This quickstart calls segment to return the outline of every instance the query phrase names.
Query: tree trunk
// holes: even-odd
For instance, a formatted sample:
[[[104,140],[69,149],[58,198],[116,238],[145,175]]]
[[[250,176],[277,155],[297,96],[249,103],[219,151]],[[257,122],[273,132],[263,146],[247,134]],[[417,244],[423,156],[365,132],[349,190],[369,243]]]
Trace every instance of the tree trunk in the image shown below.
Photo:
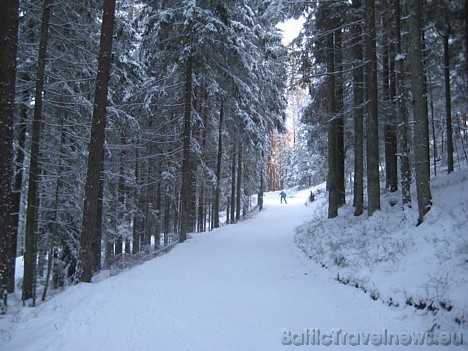
[[[192,92],[192,68],[193,60],[192,56],[189,56],[186,63],[185,82],[184,119],[183,151],[182,178],[181,201],[180,226],[179,242],[184,242],[187,238],[187,234],[189,229],[192,197],[191,194],[191,182],[192,178],[191,173],[191,152],[190,148],[191,138]]]
[[[263,210],[263,206],[264,186],[264,176],[263,157],[263,151],[261,152],[260,173],[260,182],[258,196],[258,205],[259,211]]]
[[[15,228],[11,215],[12,211],[13,187],[12,181],[13,177],[13,157],[14,153],[13,142],[14,107],[15,102],[16,76],[16,62],[18,35],[19,0],[0,1],[0,48],[1,52],[0,59],[0,134],[2,137],[0,139],[0,314],[6,313],[7,305],[7,292],[9,272],[14,271],[15,257],[11,257],[8,251],[16,237]]]
[[[115,0],[104,0],[103,18],[101,32],[98,62],[98,69],[94,102],[93,116],[88,159],[84,206],[82,224],[82,231],[80,239],[80,248],[78,266],[78,279],[82,282],[91,282],[94,263],[94,253],[96,245],[101,239],[101,226],[97,226],[101,221],[96,217],[99,211],[100,201],[100,190],[103,180],[103,164],[106,118],[106,110],[112,55],[112,42],[115,17]]]
[[[53,267],[57,265],[54,261],[55,257],[54,253],[57,249],[59,242],[58,240],[59,232],[58,224],[60,220],[59,211],[59,196],[61,192],[62,186],[62,179],[58,178],[56,182],[55,188],[54,203],[54,223],[55,231],[50,235],[49,239],[49,243],[47,263],[47,272],[44,287],[42,298],[42,301],[45,301],[48,289],[50,279]],[[64,124],[64,118],[61,118],[61,131],[59,159],[59,174],[63,174],[65,171],[62,161],[65,157],[64,152],[64,145],[66,141],[65,131]]]
[[[353,34],[352,54],[354,63],[353,66],[353,81],[354,125],[355,141],[354,150],[355,154],[354,173],[354,204],[355,208],[354,215],[359,217],[363,212],[364,192],[364,185],[363,181],[364,175],[364,166],[363,168],[364,158],[363,142],[364,138],[363,119],[364,110],[363,112],[364,94],[363,88],[364,80],[364,74],[362,66],[363,62],[362,35],[362,29],[359,21],[361,16],[357,15],[355,21],[357,23],[352,26]],[[356,12],[360,10],[361,4],[361,0],[353,0],[353,7]]]
[[[342,28],[334,29],[334,35],[335,41],[334,45],[335,59],[335,65],[336,77],[335,81],[336,97],[336,153],[336,171],[337,173],[336,180],[338,207],[340,207],[346,203],[345,180],[345,161],[344,138],[344,108],[343,85],[343,74],[342,35]]]
[[[367,91],[368,99],[367,110],[368,114],[367,133],[367,173],[368,195],[368,215],[371,216],[375,211],[380,210],[380,190],[379,167],[379,143],[378,98],[377,73],[376,40],[375,11],[375,0],[366,0],[367,47],[366,56],[367,60]]]
[[[223,151],[222,146],[222,129],[224,118],[224,105],[225,104],[221,103],[219,118],[218,137],[217,163],[216,170],[216,183],[214,203],[213,210],[213,228],[219,228],[220,224],[219,219],[220,205],[221,183],[221,178],[222,156]]]
[[[468,0],[465,0],[464,11],[464,16],[465,28],[464,26],[465,32],[465,90],[465,94],[468,94]]]
[[[396,73],[395,69],[396,65],[395,60],[396,51],[396,46],[393,41],[390,45],[389,70],[389,88],[390,117],[388,133],[388,140],[390,163],[390,170],[389,174],[390,178],[389,185],[390,192],[394,192],[398,190],[398,154],[397,127],[395,102],[396,96]]]
[[[30,164],[28,190],[28,202],[26,216],[24,264],[23,289],[22,295],[23,303],[27,300],[33,298],[32,303],[35,307],[36,264],[37,249],[36,236],[36,226],[38,207],[39,203],[38,198],[38,186],[40,169],[39,164],[40,143],[42,118],[43,90],[45,79],[45,70],[48,36],[48,31],[50,15],[51,0],[44,0],[39,51],[35,92],[35,99],[34,112],[31,141]]]
[[[327,44],[326,48],[327,52],[327,100],[328,130],[328,167],[327,184],[329,195],[328,218],[334,218],[338,216],[339,198],[337,183],[338,174],[336,169],[337,165],[337,125],[335,117],[336,108],[335,103],[335,90],[334,39],[333,31],[329,30],[327,36]]]
[[[170,222],[171,206],[171,200],[168,194],[166,194],[165,197],[165,206],[164,225],[164,245],[167,246],[169,242],[168,240],[170,231],[170,226],[171,220]]]
[[[233,144],[232,156],[231,175],[231,193],[230,214],[231,223],[235,223],[235,208],[236,200],[235,202],[236,190],[236,146],[234,141]]]
[[[424,215],[431,209],[432,203],[432,198],[430,186],[429,157],[429,145],[428,141],[429,137],[429,133],[427,115],[427,106],[425,94],[424,72],[422,62],[423,58],[421,40],[421,5],[419,0],[408,0],[409,12],[409,52],[413,98],[414,128],[414,137],[415,159],[416,183],[419,212],[419,223],[423,223]]]
[[[447,161],[448,173],[454,172],[453,145],[453,131],[452,124],[451,101],[450,74],[449,38],[450,36],[450,24],[449,28],[443,37],[444,49],[444,67],[445,89],[445,96],[446,118],[446,131],[447,135],[446,139],[447,145]]]
[[[383,91],[386,107],[386,113],[384,127],[384,138],[385,172],[386,190],[390,192],[395,192],[397,189],[397,159],[395,123],[394,118],[393,104],[392,102],[395,95],[394,80],[393,78],[394,68],[394,53],[392,49],[392,44],[387,33],[384,38],[383,61]],[[386,18],[388,14],[382,16],[382,20],[384,28],[388,28],[388,23]]]
[[[398,153],[400,160],[400,172],[402,195],[402,205],[411,207],[411,195],[410,191],[411,173],[409,160],[408,137],[408,115],[406,107],[406,102],[407,92],[405,86],[404,61],[404,56],[402,51],[401,26],[401,19],[400,0],[395,0],[394,6],[395,10],[396,51],[397,57],[397,72],[396,76],[397,82],[396,86],[398,99]]]
[[[134,220],[133,229],[133,248],[132,253],[135,254],[139,253],[142,245],[142,240],[144,233],[144,220],[143,216],[145,204],[142,192],[142,176],[140,170],[140,164],[138,146],[135,146],[135,178],[136,182],[134,190],[134,194],[136,209],[134,215],[133,222]]]
[[[16,170],[14,178],[14,189],[12,214],[13,236],[9,248],[9,257],[12,261],[16,257],[17,251],[17,244],[19,232],[21,204],[24,166],[25,147],[27,126],[26,122],[28,118],[28,108],[27,106],[30,102],[30,93],[28,88],[23,94],[23,99],[20,111],[20,119],[19,130],[18,147],[15,159]],[[11,293],[15,291],[15,263],[9,267],[8,278],[8,293]],[[23,78],[26,81],[30,82],[30,77],[25,74]]]
[[[237,163],[237,180],[236,191],[237,195],[236,202],[236,221],[240,221],[241,210],[242,194],[241,190],[242,182],[242,151],[243,153],[241,138],[239,138],[238,152]]]

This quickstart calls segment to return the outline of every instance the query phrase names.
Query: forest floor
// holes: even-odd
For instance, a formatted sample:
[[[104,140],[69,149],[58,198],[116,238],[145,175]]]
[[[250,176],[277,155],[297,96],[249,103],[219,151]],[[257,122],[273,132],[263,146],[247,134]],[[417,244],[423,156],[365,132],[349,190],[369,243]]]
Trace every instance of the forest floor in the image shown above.
[[[289,194],[288,204],[280,204],[278,192],[265,194],[265,210],[244,221],[205,233],[191,235],[185,243],[177,245],[170,253],[114,276],[89,284],[81,284],[69,287],[35,308],[21,308],[19,302],[12,302],[9,313],[0,319],[0,349],[4,351],[40,351],[183,350],[276,350],[295,349],[295,345],[303,345],[302,349],[320,350],[363,349],[404,350],[464,350],[468,345],[465,339],[463,345],[433,346],[413,344],[422,341],[431,325],[426,317],[417,313],[412,306],[391,307],[370,297],[367,293],[338,281],[333,272],[308,257],[303,241],[299,240],[296,227],[305,222],[310,222],[324,207],[323,197],[305,207],[309,190]],[[385,345],[391,336],[392,345]],[[395,346],[398,337],[400,344]]]

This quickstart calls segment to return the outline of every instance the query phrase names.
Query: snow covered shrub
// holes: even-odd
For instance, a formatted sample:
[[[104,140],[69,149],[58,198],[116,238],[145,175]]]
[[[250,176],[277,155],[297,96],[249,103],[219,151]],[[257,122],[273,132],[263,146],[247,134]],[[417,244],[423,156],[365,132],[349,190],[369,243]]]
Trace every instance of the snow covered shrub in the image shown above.
[[[459,242],[457,252],[459,256],[460,262],[463,265],[468,265],[468,241],[467,239],[463,239]]]

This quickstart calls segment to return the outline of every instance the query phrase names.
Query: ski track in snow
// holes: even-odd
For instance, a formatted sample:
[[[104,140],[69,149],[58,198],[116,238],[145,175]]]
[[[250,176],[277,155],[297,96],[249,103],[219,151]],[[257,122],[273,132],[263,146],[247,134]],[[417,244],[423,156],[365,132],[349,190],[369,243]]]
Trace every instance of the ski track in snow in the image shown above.
[[[281,345],[282,327],[299,333],[305,328],[318,328],[326,334],[333,328],[340,328],[345,332],[381,332],[383,328],[393,332],[424,332],[426,326],[409,310],[395,310],[372,300],[366,295],[351,287],[344,286],[329,278],[324,270],[306,258],[293,242],[294,228],[311,217],[315,204],[303,206],[308,192],[301,192],[280,206],[278,193],[266,194],[264,211],[250,219],[206,233],[192,235],[188,241],[177,246],[168,254],[115,276],[93,284],[81,284],[72,287],[36,308],[20,312],[20,322],[16,323],[11,340],[0,346],[3,351],[39,351],[184,350],[279,350],[296,349],[294,345]],[[304,345],[301,349],[323,350],[350,349],[373,349],[371,345],[354,347],[349,345],[331,346]],[[374,347],[380,350],[438,350],[437,346],[393,346]],[[445,351],[464,347],[442,347]]]

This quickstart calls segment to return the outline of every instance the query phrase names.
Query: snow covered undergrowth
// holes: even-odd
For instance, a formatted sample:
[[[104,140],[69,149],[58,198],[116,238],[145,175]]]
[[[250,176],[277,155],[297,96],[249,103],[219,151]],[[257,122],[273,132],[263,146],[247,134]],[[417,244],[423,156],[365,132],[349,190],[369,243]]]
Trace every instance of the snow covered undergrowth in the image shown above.
[[[341,284],[319,265],[305,257],[294,242],[295,228],[300,224],[311,220],[324,205],[322,193],[315,202],[305,207],[308,190],[295,193],[289,192],[288,204],[280,205],[278,192],[266,194],[264,211],[247,220],[206,233],[191,235],[188,241],[178,245],[168,254],[123,272],[118,275],[89,284],[79,284],[54,295],[36,308],[22,308],[12,298],[8,315],[0,317],[0,351],[92,351],[215,350],[219,351],[278,350],[291,350],[302,344],[302,349],[323,350],[441,350],[467,350],[466,341],[460,346],[452,341],[447,347],[428,345],[424,336],[429,329],[427,321],[409,308],[391,308],[370,298],[360,290]],[[410,344],[388,344],[387,332],[402,338],[410,333]],[[343,249],[344,256],[353,255],[351,246],[349,254]],[[411,252],[411,247],[407,244],[405,253]]]
[[[330,275],[343,284],[352,286],[365,293],[375,300],[399,310],[411,310],[425,320],[428,329],[436,330],[468,331],[468,171],[463,171],[437,177],[432,182],[433,200],[434,206],[426,216],[423,224],[416,227],[418,215],[417,208],[401,210],[399,193],[382,195],[382,209],[370,218],[364,216],[354,217],[352,206],[346,205],[340,210],[338,219],[327,220],[327,203],[325,198],[319,198],[315,218],[298,228],[295,239],[297,244],[309,258],[326,268]],[[399,200],[399,204],[393,205],[395,200]]]

